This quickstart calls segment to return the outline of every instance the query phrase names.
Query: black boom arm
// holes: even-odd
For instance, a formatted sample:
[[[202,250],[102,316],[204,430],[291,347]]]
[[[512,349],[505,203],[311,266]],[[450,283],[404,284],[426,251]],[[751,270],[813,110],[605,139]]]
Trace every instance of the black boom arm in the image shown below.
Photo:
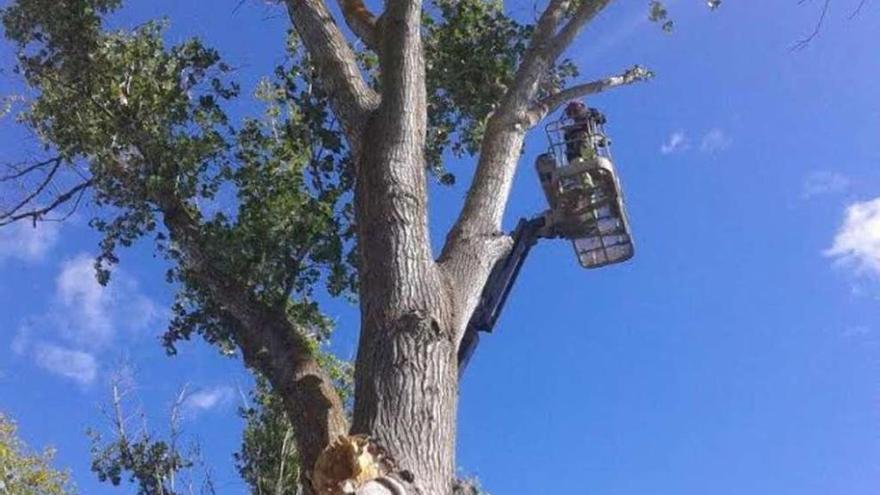
[[[479,342],[479,332],[492,332],[522,266],[532,246],[537,242],[545,223],[545,217],[541,216],[530,220],[521,219],[511,236],[514,243],[509,254],[496,263],[482,291],[480,301],[468,324],[458,352],[459,372],[459,377],[461,377]]]

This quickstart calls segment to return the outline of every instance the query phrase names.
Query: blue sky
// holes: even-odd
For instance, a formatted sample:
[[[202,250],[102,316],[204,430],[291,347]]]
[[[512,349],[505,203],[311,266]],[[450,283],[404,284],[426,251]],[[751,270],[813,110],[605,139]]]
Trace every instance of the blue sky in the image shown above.
[[[874,494],[880,483],[880,156],[880,61],[877,57],[880,13],[872,1],[851,21],[848,2],[835,2],[820,34],[805,50],[792,52],[789,47],[813,29],[821,3],[725,1],[721,10],[710,14],[699,0],[670,2],[676,30],[669,36],[645,21],[646,2],[617,2],[581,36],[569,55],[580,64],[585,78],[607,76],[639,62],[657,72],[655,80],[590,99],[607,114],[636,240],[636,257],[625,265],[582,271],[565,241],[544,241],[531,254],[494,335],[484,338],[461,387],[458,462],[464,472],[479,476],[491,493],[698,494]],[[251,384],[242,366],[198,341],[183,345],[179,357],[166,358],[156,340],[165,322],[172,293],[148,244],[126,250],[114,283],[105,290],[96,285],[87,270],[97,245],[83,213],[64,225],[0,228],[0,408],[18,418],[23,437],[34,446],[56,445],[58,466],[70,467],[82,494],[131,493],[98,484],[89,471],[86,427],[107,428],[100,411],[113,370],[129,369],[137,382],[132,408],[140,404],[158,431],[180,387],[189,384],[184,433],[200,441],[221,493],[245,493],[230,456],[239,443],[238,390]],[[198,34],[220,49],[239,70],[244,89],[249,88],[279,60],[286,18],[259,2],[216,1],[162,2],[133,2],[112,22],[125,27],[162,14],[172,19],[171,41]],[[508,214],[508,225],[545,207],[531,163],[547,144],[538,130],[528,140]],[[465,193],[466,179],[451,188],[431,187],[434,243],[440,243]],[[334,348],[343,358],[353,356],[357,309],[342,300],[325,304],[340,326]],[[16,158],[34,144],[6,118],[0,121],[0,149]],[[472,169],[472,159],[449,166],[463,179]],[[6,72],[0,79],[1,93],[15,92],[15,82]],[[507,4],[516,15],[530,15],[530,3]],[[8,66],[10,49],[3,45],[0,57]]]

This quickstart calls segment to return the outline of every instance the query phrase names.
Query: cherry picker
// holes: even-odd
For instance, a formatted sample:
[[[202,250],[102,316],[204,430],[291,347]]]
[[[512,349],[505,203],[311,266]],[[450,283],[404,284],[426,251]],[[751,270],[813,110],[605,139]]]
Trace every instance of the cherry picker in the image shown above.
[[[577,101],[568,104],[562,117],[546,126],[550,146],[548,151],[538,156],[534,164],[549,207],[543,214],[531,219],[521,219],[512,234],[513,246],[509,254],[495,265],[481,294],[481,299],[470,320],[459,348],[459,375],[462,375],[479,342],[479,332],[491,333],[528,254],[540,238],[563,238],[571,241],[580,264],[583,268],[596,268],[628,260],[634,255],[634,248],[619,179],[615,171],[610,151],[610,142],[603,128],[606,120],[601,112]]]

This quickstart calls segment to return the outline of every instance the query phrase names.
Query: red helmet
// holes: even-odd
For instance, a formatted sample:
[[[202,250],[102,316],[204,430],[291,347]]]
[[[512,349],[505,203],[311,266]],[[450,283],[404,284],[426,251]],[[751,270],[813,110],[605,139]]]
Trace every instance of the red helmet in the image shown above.
[[[582,115],[586,113],[587,109],[586,105],[583,102],[576,100],[569,102],[564,111],[565,115],[569,117],[573,117],[578,115]]]

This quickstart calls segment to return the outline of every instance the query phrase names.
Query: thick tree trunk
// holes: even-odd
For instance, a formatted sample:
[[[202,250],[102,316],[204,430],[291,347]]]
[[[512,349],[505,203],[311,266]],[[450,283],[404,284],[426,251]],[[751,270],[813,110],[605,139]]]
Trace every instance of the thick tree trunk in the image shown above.
[[[449,495],[454,473],[455,420],[457,408],[457,359],[455,317],[450,287],[431,255],[427,219],[427,199],[424,148],[426,126],[424,72],[419,23],[421,12],[419,3],[401,1],[389,3],[383,21],[386,32],[380,45],[383,99],[367,124],[357,169],[355,199],[358,233],[361,329],[355,376],[356,391],[353,432],[373,435],[391,454],[401,468],[415,475],[410,491],[427,495]]]
[[[457,368],[455,346],[447,327],[430,313],[429,307],[426,311],[413,309],[384,315],[368,314],[363,317],[362,342],[358,355],[357,388],[358,399],[355,414],[354,431],[371,434],[390,451],[400,468],[414,474],[414,485],[421,494],[449,495],[454,474],[455,422],[457,400]]]
[[[414,474],[413,493],[449,495],[454,472],[455,421],[457,400],[457,370],[454,310],[449,288],[431,254],[428,241],[425,171],[420,135],[412,133],[396,133],[393,126],[369,125],[365,142],[374,144],[364,152],[359,165],[356,192],[360,261],[361,338],[357,358],[353,433],[369,433],[392,454],[401,468]],[[380,108],[374,118],[380,123],[391,109]]]
[[[358,160],[355,199],[358,233],[361,328],[355,375],[355,402],[353,432],[370,434],[394,457],[400,469],[410,471],[415,479],[406,491],[426,495],[450,495],[454,473],[455,423],[457,407],[457,358],[455,316],[451,287],[432,257],[428,232],[426,177],[424,155],[426,120],[425,74],[420,28],[421,2],[394,0],[388,2],[380,26],[383,32],[378,48],[382,78],[382,100],[366,125]]]

